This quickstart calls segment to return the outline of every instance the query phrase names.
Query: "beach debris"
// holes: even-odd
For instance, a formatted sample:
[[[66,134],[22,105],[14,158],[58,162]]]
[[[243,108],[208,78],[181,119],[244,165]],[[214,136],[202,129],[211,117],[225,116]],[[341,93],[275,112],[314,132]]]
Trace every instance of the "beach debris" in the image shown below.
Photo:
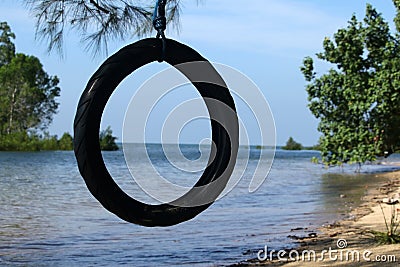
[[[311,233],[309,233],[308,236],[304,236],[288,235],[287,237],[294,240],[302,240],[311,238],[315,238],[317,237],[317,233],[313,232]]]
[[[337,221],[334,221],[336,222],[325,224],[323,224],[322,227],[331,228],[336,228],[341,226],[341,223]]]
[[[309,233],[308,236],[309,238],[313,238],[317,237],[317,233],[313,232],[311,233]]]
[[[386,204],[391,205],[399,203],[399,200],[390,198],[383,198],[382,202]]]
[[[294,240],[302,240],[306,238],[307,237],[301,237],[294,235],[288,235],[287,237]]]
[[[348,197],[344,194],[340,194],[340,198],[345,198]]]
[[[294,228],[290,230],[291,232],[295,231],[306,230],[309,228],[300,227],[296,227],[298,228]]]
[[[391,205],[399,203],[400,197],[399,193],[396,193],[389,197],[385,198],[382,199],[382,202],[386,204]]]

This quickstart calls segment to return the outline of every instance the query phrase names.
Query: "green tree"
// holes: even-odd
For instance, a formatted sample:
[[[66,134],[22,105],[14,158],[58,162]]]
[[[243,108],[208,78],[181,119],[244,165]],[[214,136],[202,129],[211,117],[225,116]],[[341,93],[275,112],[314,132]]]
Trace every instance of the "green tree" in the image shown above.
[[[11,31],[7,23],[3,22],[0,25],[0,34],[1,38],[0,47],[0,134],[10,134],[16,132],[21,132],[31,130],[44,130],[51,123],[53,116],[56,112],[59,104],[55,100],[60,94],[59,81],[57,77],[49,76],[43,69],[43,67],[38,58],[20,53],[15,53],[15,49],[12,40],[15,36]]]
[[[73,150],[73,140],[72,136],[68,133],[64,133],[58,142],[58,149],[61,150]]]
[[[302,150],[303,146],[299,143],[295,141],[291,136],[286,143],[286,145],[282,147],[282,149],[287,150]]]
[[[40,146],[40,150],[46,150],[44,151],[54,150],[58,150],[59,145],[58,144],[57,136],[51,136],[49,132],[45,132],[44,135],[45,136],[38,136],[38,141]]]
[[[6,22],[0,22],[0,32],[1,30],[0,39],[0,67],[11,62],[12,59],[15,55],[15,46],[13,42],[12,43],[12,39],[15,39],[15,34],[11,32],[11,28],[9,26]]]
[[[328,165],[339,165],[343,163],[362,163],[375,160],[377,156],[394,153],[400,146],[400,86],[399,5],[400,1],[393,1],[399,13],[396,18],[397,32],[392,34],[388,24],[381,15],[371,5],[367,5],[365,18],[361,22],[353,15],[346,28],[340,29],[335,33],[333,40],[326,38],[323,43],[324,52],[317,54],[317,58],[335,65],[328,72],[317,77],[311,57],[305,57],[301,70],[308,84],[306,88],[308,95],[309,107],[314,116],[320,120],[318,129],[322,134],[320,141],[323,162]]]
[[[99,141],[100,139],[100,146],[101,150],[110,151],[114,151],[119,149],[119,148],[115,141],[117,138],[112,135],[112,131],[110,126],[108,126],[105,130],[101,131],[100,134]]]
[[[99,51],[99,47],[107,48],[107,42],[110,40],[122,40],[135,36],[142,36],[152,31],[152,18],[154,6],[157,1],[153,0],[146,4],[142,1],[136,0],[86,0],[76,1],[54,0],[25,0],[28,7],[36,19],[36,26],[37,36],[47,42],[49,51],[56,49],[61,51],[65,33],[68,28],[78,31],[83,42],[87,43],[87,48],[93,48],[93,51]],[[181,2],[180,0],[168,0],[166,8],[167,18],[167,23],[172,22],[175,29],[178,25]]]

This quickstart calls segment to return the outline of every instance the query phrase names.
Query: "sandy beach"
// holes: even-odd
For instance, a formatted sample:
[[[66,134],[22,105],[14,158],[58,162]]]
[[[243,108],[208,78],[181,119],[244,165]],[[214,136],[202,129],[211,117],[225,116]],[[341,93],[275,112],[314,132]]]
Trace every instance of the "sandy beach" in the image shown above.
[[[374,188],[368,188],[360,206],[354,208],[348,216],[351,219],[346,219],[333,224],[324,226],[317,230],[317,234],[306,237],[298,238],[299,247],[291,250],[279,251],[272,252],[273,257],[271,258],[271,250],[266,254],[261,250],[258,254],[262,261],[256,260],[250,263],[242,263],[237,266],[312,266],[394,266],[400,262],[400,244],[390,245],[379,244],[375,239],[371,231],[376,231],[387,232],[383,212],[389,224],[393,206],[399,213],[400,209],[400,204],[392,205],[382,203],[383,199],[400,192],[400,170],[395,172],[375,174],[388,181],[383,184],[379,184]]]

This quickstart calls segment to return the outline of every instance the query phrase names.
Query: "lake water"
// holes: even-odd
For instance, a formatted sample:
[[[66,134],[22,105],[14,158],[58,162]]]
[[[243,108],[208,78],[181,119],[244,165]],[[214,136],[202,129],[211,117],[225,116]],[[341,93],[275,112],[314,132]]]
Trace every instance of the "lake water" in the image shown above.
[[[357,205],[368,186],[372,186],[378,182],[374,172],[393,170],[397,167],[389,165],[371,165],[364,168],[367,174],[355,175],[352,168],[327,170],[310,162],[311,157],[320,155],[314,151],[303,151],[293,152],[278,150],[269,177],[255,193],[248,193],[248,177],[243,179],[229,194],[216,202],[207,210],[192,220],[175,226],[164,228],[148,228],[126,223],[107,211],[91,196],[78,172],[73,152],[53,152],[19,153],[0,152],[0,266],[114,266],[118,265],[141,266],[172,266],[176,265],[199,266],[226,265],[256,257],[256,252],[266,246],[277,249],[290,247],[294,245],[287,236],[293,234],[302,235],[326,223],[330,223],[343,217],[351,206]],[[102,153],[107,167],[122,187],[135,197],[139,192],[129,186],[134,183],[125,164],[123,151]],[[159,145],[153,145],[148,147],[153,162],[161,172],[185,179],[188,175],[179,174],[161,155]],[[187,158],[198,157],[198,146],[182,146],[182,152]],[[249,168],[257,163],[257,149],[252,147]],[[138,158],[135,166],[146,174],[146,166]],[[303,231],[290,231],[297,227],[309,228]],[[348,198],[339,198],[340,194],[345,194]]]

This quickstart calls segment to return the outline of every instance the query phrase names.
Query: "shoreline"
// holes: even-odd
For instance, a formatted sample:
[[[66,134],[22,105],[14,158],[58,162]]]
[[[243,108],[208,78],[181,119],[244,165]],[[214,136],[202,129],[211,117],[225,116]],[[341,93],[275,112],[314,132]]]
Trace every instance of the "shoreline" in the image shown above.
[[[400,244],[388,245],[378,244],[371,233],[371,230],[386,232],[386,228],[384,218],[381,207],[382,206],[386,219],[389,223],[392,207],[400,210],[400,204],[394,205],[390,205],[383,203],[379,206],[383,199],[400,192],[400,171],[391,171],[393,172],[379,173],[374,175],[386,180],[386,182],[380,183],[373,188],[368,188],[364,196],[360,205],[352,209],[345,218],[334,223],[320,227],[316,230],[319,234],[306,237],[301,237],[296,241],[298,246],[291,249],[287,249],[284,254],[281,254],[281,259],[277,258],[278,250],[274,253],[272,258],[269,250],[268,254],[259,254],[268,259],[261,261],[253,259],[232,266],[285,266],[289,267],[300,266],[376,266],[377,264],[384,266],[393,266],[394,262],[400,262]],[[301,256],[297,260],[293,260],[297,255]],[[294,256],[289,258],[289,253]]]

